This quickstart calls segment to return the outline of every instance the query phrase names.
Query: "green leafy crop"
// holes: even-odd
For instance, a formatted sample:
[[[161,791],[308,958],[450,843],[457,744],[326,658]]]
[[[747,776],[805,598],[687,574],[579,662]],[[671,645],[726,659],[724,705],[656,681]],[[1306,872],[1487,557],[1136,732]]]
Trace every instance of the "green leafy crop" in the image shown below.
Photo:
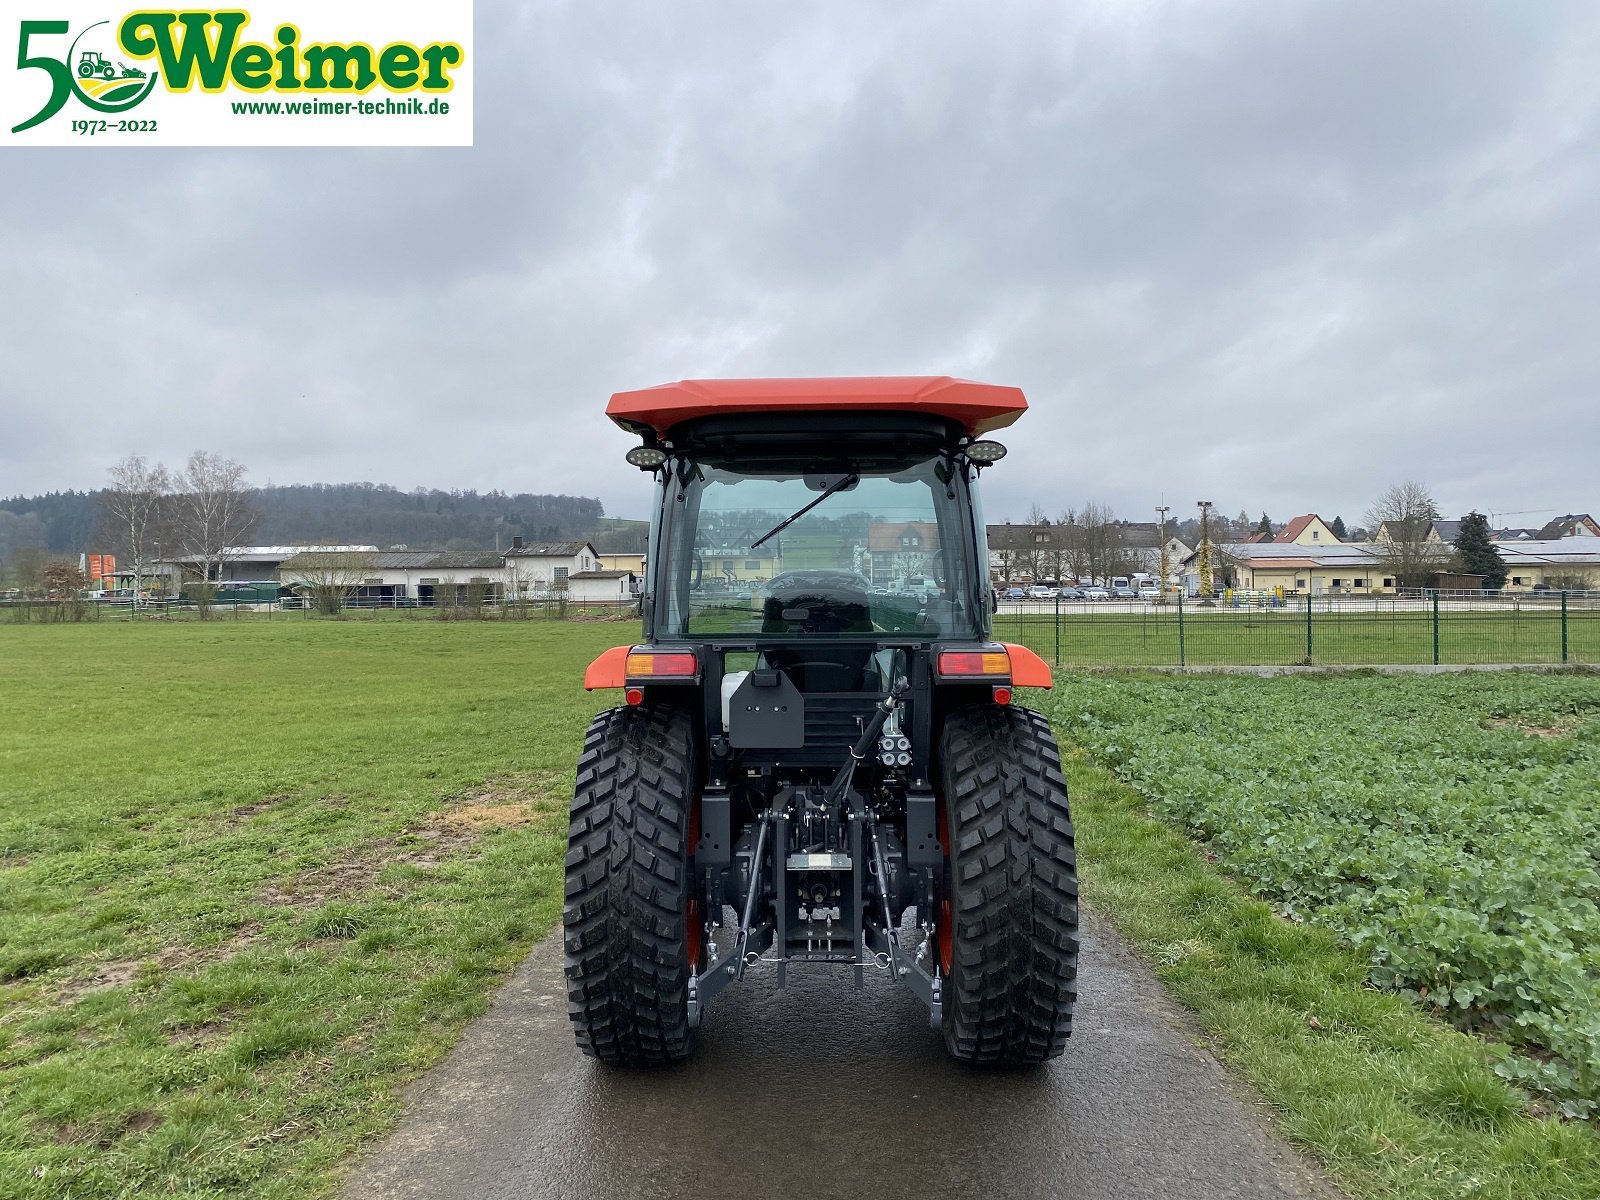
[[[1279,678],[1082,677],[1069,680],[1050,701],[1061,728],[1150,799],[1155,812],[1203,843],[1224,870],[1276,905],[1284,916],[1328,926],[1369,957],[1372,982],[1410,995],[1519,1051],[1500,1064],[1502,1075],[1551,1094],[1569,1117],[1600,1112],[1600,678],[1503,673],[1434,677],[1344,676]]]

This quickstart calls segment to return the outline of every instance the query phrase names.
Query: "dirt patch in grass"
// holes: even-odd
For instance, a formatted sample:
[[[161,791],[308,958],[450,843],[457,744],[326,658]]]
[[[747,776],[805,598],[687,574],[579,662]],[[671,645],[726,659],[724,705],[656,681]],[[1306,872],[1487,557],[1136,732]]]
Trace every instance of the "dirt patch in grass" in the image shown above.
[[[1510,729],[1528,736],[1544,739],[1558,739],[1568,737],[1585,722],[1580,718],[1540,724],[1530,719],[1507,717],[1490,717],[1486,723],[1488,727],[1500,729]]]
[[[265,797],[257,801],[234,808],[230,815],[231,819],[236,822],[245,820],[271,808],[289,798],[288,796],[279,794]]]
[[[261,940],[261,925],[252,921],[241,926],[229,940],[217,946],[197,947],[182,945],[162,947],[144,956],[91,963],[92,974],[56,982],[49,990],[52,995],[67,1003],[72,1003],[86,995],[110,988],[128,986],[135,983],[146,972],[162,974],[185,971],[226,961]]]

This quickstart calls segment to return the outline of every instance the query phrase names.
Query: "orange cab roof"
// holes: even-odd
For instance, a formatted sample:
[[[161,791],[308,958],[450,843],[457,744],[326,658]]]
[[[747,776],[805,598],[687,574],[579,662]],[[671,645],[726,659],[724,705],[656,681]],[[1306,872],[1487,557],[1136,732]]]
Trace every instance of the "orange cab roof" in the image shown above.
[[[961,423],[970,437],[1011,425],[1028,406],[1019,388],[978,383],[946,376],[690,380],[613,394],[605,412],[624,430],[641,433],[652,429],[659,437],[681,422],[711,415],[829,410],[888,411],[915,412],[947,418]]]

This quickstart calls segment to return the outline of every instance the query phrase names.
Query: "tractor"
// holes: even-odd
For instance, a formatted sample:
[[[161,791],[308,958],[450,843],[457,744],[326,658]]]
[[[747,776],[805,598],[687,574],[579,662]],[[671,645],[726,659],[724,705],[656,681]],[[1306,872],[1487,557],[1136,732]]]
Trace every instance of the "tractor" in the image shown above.
[[[974,1064],[1028,1066],[1059,1056],[1071,1031],[1079,945],[1073,828],[1058,750],[1046,718],[1018,703],[1017,688],[1051,686],[1050,668],[1027,648],[990,639],[994,603],[977,478],[1007,452],[988,435],[1015,422],[1028,406],[1020,390],[943,377],[693,380],[612,395],[606,414],[639,441],[625,456],[655,484],[638,643],[606,650],[586,670],[586,689],[620,689],[622,701],[589,724],[578,762],[565,868],[564,961],[569,1013],[581,1051],[605,1063],[628,1068],[683,1060],[693,1051],[707,1006],[761,962],[782,989],[790,971],[833,970],[860,990],[867,971],[880,971],[918,996],[951,1057]]]
[[[79,77],[87,79],[97,74],[107,81],[113,80],[117,73],[113,64],[98,51],[84,51],[80,57],[80,61],[77,69]]]

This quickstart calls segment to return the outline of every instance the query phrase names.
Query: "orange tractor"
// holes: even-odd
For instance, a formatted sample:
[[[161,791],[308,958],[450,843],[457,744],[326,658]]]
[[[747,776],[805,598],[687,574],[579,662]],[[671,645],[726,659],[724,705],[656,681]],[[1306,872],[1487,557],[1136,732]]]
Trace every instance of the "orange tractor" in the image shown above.
[[[620,689],[621,701],[590,724],[579,761],[567,852],[564,933],[569,1012],[583,1052],[619,1066],[672,1062],[690,1054],[708,1004],[762,961],[782,988],[790,970],[839,970],[861,987],[867,970],[881,970],[920,997],[952,1056],[973,1063],[1030,1064],[1060,1055],[1071,1029],[1079,945],[1073,829],[1057,746],[1045,717],[1017,703],[1016,687],[1050,687],[1050,669],[1028,649],[991,640],[993,596],[977,477],[1006,453],[988,434],[1012,424],[1027,408],[1020,390],[942,377],[686,381],[612,396],[607,415],[639,441],[626,455],[655,485],[639,643],[608,650],[588,668],[585,687]]]

